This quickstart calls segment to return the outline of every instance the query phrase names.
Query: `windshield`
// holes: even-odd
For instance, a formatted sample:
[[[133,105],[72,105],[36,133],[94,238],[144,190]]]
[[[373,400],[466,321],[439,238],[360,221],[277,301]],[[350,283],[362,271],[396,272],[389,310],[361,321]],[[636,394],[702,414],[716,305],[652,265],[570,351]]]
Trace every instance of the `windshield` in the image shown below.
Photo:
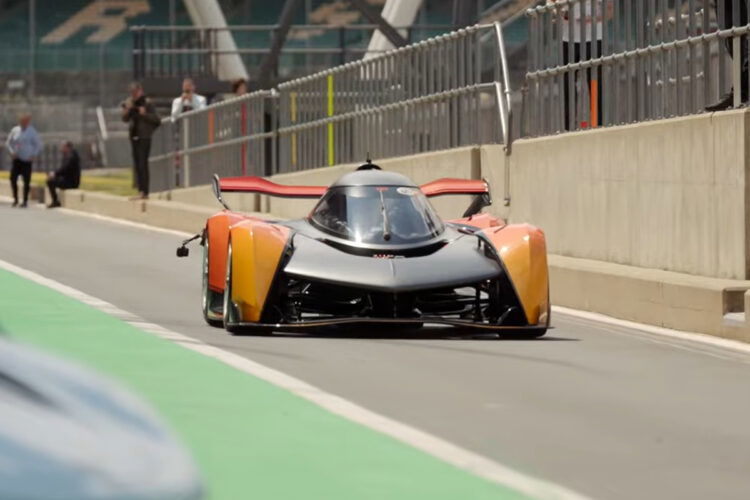
[[[407,244],[429,240],[442,233],[444,226],[426,197],[418,188],[402,186],[348,186],[330,188],[312,212],[311,218],[313,223],[326,232],[358,243],[373,244]]]

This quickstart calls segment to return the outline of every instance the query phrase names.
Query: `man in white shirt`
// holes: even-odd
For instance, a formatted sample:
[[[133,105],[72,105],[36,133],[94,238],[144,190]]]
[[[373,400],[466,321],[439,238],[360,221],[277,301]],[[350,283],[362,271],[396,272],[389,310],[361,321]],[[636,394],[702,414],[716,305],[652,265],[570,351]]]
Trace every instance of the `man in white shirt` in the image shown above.
[[[182,95],[174,99],[172,103],[171,114],[172,119],[175,119],[183,113],[194,110],[202,109],[206,107],[206,98],[203,96],[195,93],[195,86],[193,80],[190,78],[184,78],[182,85]]]
[[[567,5],[557,10],[560,36],[562,41],[563,65],[570,64],[593,58],[593,49],[596,49],[596,57],[602,57],[603,23],[613,17],[614,7],[612,0],[580,0],[571,7]],[[600,125],[602,121],[602,89],[599,68],[586,69],[586,77],[589,93],[596,92],[596,114],[591,117],[592,125]],[[573,99],[572,111],[569,97],[570,91],[568,74],[564,74],[564,126],[565,130],[570,130],[570,116],[576,116],[578,98]],[[596,20],[593,14],[593,4],[596,4]],[[557,0],[547,0],[547,4],[554,4]],[[574,79],[579,77],[576,71]],[[591,87],[595,81],[595,88]],[[572,23],[572,37],[571,34],[571,21]]]
[[[23,208],[27,207],[31,178],[32,164],[38,157],[42,150],[42,143],[39,135],[31,123],[31,114],[23,113],[19,118],[19,124],[11,129],[6,141],[6,146],[12,158],[12,166],[10,174],[10,182],[14,201],[12,207],[19,206],[17,181],[19,176],[24,180],[23,200],[19,207]]]

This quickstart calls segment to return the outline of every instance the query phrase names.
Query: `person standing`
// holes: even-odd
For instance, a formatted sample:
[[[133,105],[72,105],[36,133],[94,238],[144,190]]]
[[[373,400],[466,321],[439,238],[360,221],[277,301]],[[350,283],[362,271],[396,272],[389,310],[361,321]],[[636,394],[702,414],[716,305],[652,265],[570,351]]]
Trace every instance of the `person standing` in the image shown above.
[[[18,192],[18,176],[22,177],[24,183],[22,202],[19,206],[23,208],[27,207],[31,179],[32,165],[42,151],[42,143],[38,133],[31,123],[31,113],[22,113],[19,118],[19,124],[11,129],[6,141],[6,146],[12,158],[12,166],[10,174],[10,182],[14,200],[12,206],[15,207],[19,205]]]
[[[602,56],[603,21],[613,18],[614,6],[612,0],[581,0],[570,7],[568,3],[557,11],[560,35],[562,42],[562,48],[563,66],[594,58],[594,49],[597,58]],[[585,69],[585,76],[590,96],[597,94],[591,100],[592,106],[596,103],[596,110],[592,109],[591,126],[597,126],[602,124],[602,109],[603,105],[601,81],[599,67]],[[563,127],[566,131],[571,129],[571,116],[576,119],[578,108],[578,92],[574,90],[574,100],[570,102],[570,74],[564,73],[563,80],[564,122]],[[578,78],[578,70],[573,75],[573,86]],[[554,4],[557,0],[547,0],[547,4]],[[596,8],[596,17],[593,11],[594,3]],[[573,129],[577,128],[573,123]]]
[[[134,180],[140,195],[139,199],[148,199],[149,191],[149,158],[152,133],[161,124],[161,120],[157,114],[152,103],[145,95],[141,83],[135,82],[130,85],[130,95],[121,105],[121,112],[122,120],[129,123],[129,135],[134,167]]]
[[[198,110],[205,108],[207,102],[205,97],[196,93],[195,92],[195,85],[192,79],[188,77],[185,77],[182,83],[182,94],[173,100],[171,110],[171,115],[172,119],[176,119],[180,115],[189,111]]]
[[[80,158],[71,141],[64,141],[61,145],[60,150],[62,154],[62,165],[54,172],[49,175],[47,181],[47,186],[50,193],[51,201],[47,208],[55,208],[61,206],[57,194],[57,189],[74,189],[79,187],[81,171],[80,162]]]
[[[717,0],[714,5],[717,22],[720,30],[726,30],[736,26],[744,26],[748,24],[748,7],[745,0]],[[742,103],[747,103],[749,99],[748,79],[748,54],[747,41],[746,37],[741,37],[740,47],[741,46],[740,54],[741,88],[740,94]],[[737,90],[733,88],[728,93],[722,96],[719,101],[706,107],[705,110],[711,112],[725,110],[731,108],[734,104],[734,94]],[[734,49],[733,37],[724,38],[725,46],[731,58],[735,58]],[[736,4],[738,8],[736,13],[734,8]],[[723,9],[720,9],[720,4],[723,4]],[[723,10],[723,17],[720,11]]]

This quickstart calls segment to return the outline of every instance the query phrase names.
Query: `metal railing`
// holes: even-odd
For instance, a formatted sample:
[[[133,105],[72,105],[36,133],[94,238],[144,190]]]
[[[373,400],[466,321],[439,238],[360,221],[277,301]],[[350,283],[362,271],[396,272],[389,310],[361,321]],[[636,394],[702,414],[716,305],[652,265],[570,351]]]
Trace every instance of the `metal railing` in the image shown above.
[[[176,26],[139,26],[131,28],[133,44],[132,54],[134,75],[137,80],[152,77],[181,77],[187,74],[195,76],[217,76],[219,55],[239,54],[247,68],[257,68],[269,52],[274,35],[281,28],[277,25],[250,25],[214,28],[210,27]],[[368,43],[377,26],[363,24],[341,26],[319,25],[292,25],[287,36],[287,42],[282,49],[279,71],[281,77],[289,78],[312,73],[361,58],[367,51]],[[451,29],[450,25],[412,25],[407,27],[397,28],[410,43],[443,33]],[[230,32],[240,48],[230,51],[218,49],[218,35],[222,32]]]
[[[256,92],[214,104],[202,110],[190,111],[179,116],[175,119],[165,118],[152,137],[150,164],[152,190],[158,191],[209,183],[214,173],[224,176],[257,175],[261,176],[271,174],[275,163],[275,90]]]
[[[747,67],[748,21],[746,0],[667,0],[560,0],[527,10],[530,21],[529,69],[526,78],[523,134],[532,136],[599,126],[615,125],[704,112],[706,107],[734,88],[739,89],[732,103],[733,107],[739,107],[748,91]],[[602,22],[586,24],[587,17]],[[731,59],[730,51],[739,56]]]
[[[183,114],[174,121],[166,119],[152,138],[151,164],[153,192],[208,183],[212,175],[267,175],[344,163],[361,162],[369,155],[374,159],[445,149],[466,145],[496,143],[510,145],[511,94],[501,26],[495,23],[474,26],[286,83],[273,90],[260,91]]]
[[[280,171],[292,171],[359,161],[369,155],[382,158],[484,143],[509,143],[510,93],[501,24],[474,26],[385,53],[370,59],[354,62],[279,85],[279,114]]]

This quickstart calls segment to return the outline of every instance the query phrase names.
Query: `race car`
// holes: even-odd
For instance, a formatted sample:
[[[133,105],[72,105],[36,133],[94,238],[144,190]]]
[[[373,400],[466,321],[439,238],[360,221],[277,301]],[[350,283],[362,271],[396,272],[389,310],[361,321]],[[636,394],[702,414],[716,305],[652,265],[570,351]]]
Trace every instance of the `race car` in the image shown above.
[[[198,239],[203,247],[202,284],[204,319],[212,326],[222,326],[231,333],[261,334],[276,331],[309,331],[324,328],[333,330],[362,325],[413,328],[436,324],[530,338],[543,336],[551,323],[545,236],[541,230],[528,224],[512,224],[480,211],[491,203],[488,184],[483,180],[441,179],[419,186],[401,174],[385,171],[368,161],[356,171],[345,174],[330,186],[301,186],[281,185],[259,177],[214,178],[213,191],[224,210],[209,218],[203,231],[178,247],[178,257],[189,254],[185,244]],[[269,220],[232,211],[221,197],[226,192],[256,193],[278,197],[318,199],[309,216],[296,220]],[[428,198],[446,195],[473,195],[473,200],[461,219],[444,221],[439,217]]]

